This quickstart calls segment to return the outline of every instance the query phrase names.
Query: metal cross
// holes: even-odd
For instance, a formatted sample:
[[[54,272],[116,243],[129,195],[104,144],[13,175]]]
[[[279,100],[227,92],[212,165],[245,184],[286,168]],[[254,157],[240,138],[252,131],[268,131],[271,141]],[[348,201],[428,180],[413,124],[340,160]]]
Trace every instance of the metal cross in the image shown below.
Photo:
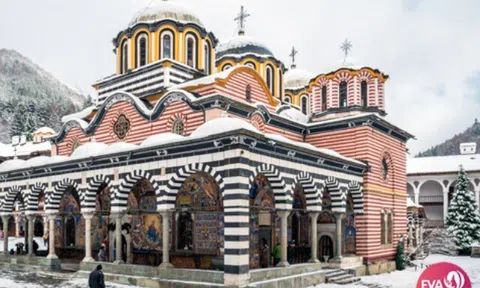
[[[343,52],[344,52],[344,63],[346,59],[348,55],[348,54],[352,47],[352,44],[348,39],[347,37],[343,43],[342,43],[341,47],[340,47]]]
[[[234,20],[238,22],[238,24],[239,32],[238,30],[239,35],[244,35],[245,33],[245,27],[246,17],[247,19],[251,15],[246,12],[248,11],[245,10],[243,5],[242,4],[240,12]]]
[[[289,56],[292,58],[292,67],[295,66],[295,57],[297,53],[298,55],[298,49],[297,51],[293,45],[292,50]]]

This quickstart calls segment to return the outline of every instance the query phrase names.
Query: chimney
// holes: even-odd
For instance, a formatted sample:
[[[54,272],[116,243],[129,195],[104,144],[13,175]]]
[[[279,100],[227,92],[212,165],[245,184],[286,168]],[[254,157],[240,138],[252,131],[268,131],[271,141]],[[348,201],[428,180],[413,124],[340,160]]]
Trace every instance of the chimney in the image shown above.
[[[476,152],[476,148],[477,144],[474,142],[470,143],[461,143],[460,146],[460,152],[462,155],[466,155],[475,154]]]

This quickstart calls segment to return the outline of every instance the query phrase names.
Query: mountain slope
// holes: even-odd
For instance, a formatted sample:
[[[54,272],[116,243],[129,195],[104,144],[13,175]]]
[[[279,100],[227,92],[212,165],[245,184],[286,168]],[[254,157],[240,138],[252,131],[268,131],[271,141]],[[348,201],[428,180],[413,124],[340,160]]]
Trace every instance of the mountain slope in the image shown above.
[[[474,124],[461,133],[456,135],[450,139],[441,144],[435,146],[427,150],[416,155],[416,157],[440,156],[453,155],[458,155],[461,153],[459,148],[461,143],[473,142],[477,142],[477,153],[479,152],[480,146],[480,123],[476,118]]]
[[[10,142],[11,135],[30,134],[36,128],[43,126],[48,126],[56,130],[60,128],[61,124],[60,120],[62,116],[75,112],[84,105],[86,98],[62,83],[51,74],[47,72],[27,58],[13,50],[0,49],[0,142]]]

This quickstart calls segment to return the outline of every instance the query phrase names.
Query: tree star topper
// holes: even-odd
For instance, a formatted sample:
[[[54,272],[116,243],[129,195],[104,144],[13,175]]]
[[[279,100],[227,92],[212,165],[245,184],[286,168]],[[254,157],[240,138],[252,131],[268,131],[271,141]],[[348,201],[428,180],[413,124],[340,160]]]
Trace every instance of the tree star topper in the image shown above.
[[[247,19],[251,15],[245,10],[243,5],[242,4],[240,12],[234,20],[238,22],[238,27],[239,29],[238,34],[240,35],[244,35],[245,33],[245,27],[246,17]]]

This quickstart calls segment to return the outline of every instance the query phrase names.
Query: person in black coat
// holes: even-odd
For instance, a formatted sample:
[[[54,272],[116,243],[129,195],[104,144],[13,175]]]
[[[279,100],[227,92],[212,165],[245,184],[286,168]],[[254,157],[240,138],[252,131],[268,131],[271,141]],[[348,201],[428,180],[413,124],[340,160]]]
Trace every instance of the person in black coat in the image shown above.
[[[104,277],[104,275],[102,271],[102,265],[98,265],[96,269],[90,273],[89,278],[89,288],[105,288]]]

